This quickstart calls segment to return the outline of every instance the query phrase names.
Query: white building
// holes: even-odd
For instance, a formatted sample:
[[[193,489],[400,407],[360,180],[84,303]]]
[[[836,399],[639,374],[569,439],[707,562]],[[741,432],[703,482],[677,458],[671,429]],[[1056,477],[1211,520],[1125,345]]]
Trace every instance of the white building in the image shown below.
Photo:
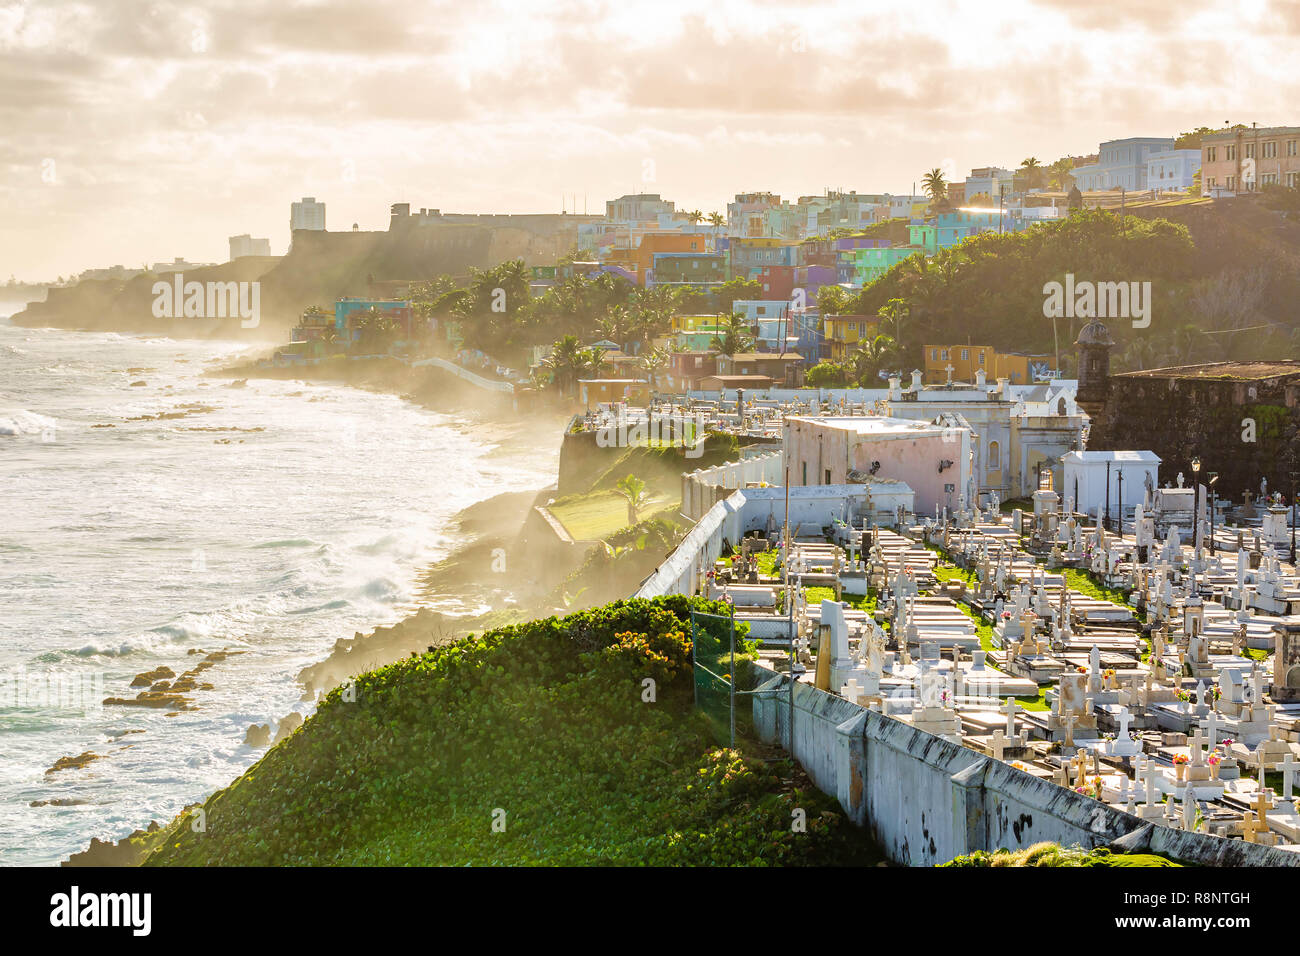
[[[300,201],[291,204],[291,232],[299,230],[326,231],[326,207],[324,203],[318,203],[314,197],[305,197]]]
[[[230,261],[246,256],[271,256],[269,238],[254,238],[247,234],[229,237]]]
[[[1111,521],[1118,521],[1121,504],[1126,515],[1131,513],[1135,505],[1142,501],[1149,486],[1153,491],[1159,487],[1159,466],[1162,460],[1150,451],[1072,451],[1063,456],[1064,482],[1056,488],[1063,502],[1073,499],[1076,512],[1106,516],[1108,495]]]
[[[1193,178],[1201,166],[1201,154],[1199,149],[1173,149],[1165,151],[1152,153],[1147,156],[1147,186],[1152,189],[1189,191],[1193,184]]]
[[[972,472],[976,488],[976,500],[981,503],[994,491],[1001,500],[1031,495],[1037,487],[1041,471],[1052,471],[1059,488],[1063,454],[1081,446],[1086,415],[1075,405],[1075,382],[1061,381],[1014,389],[1005,378],[992,385],[986,384],[983,371],[979,369],[974,386],[923,386],[920,371],[913,373],[911,386],[904,391],[897,378],[891,379],[891,390],[885,405],[886,413],[894,418],[933,422],[971,431]]]

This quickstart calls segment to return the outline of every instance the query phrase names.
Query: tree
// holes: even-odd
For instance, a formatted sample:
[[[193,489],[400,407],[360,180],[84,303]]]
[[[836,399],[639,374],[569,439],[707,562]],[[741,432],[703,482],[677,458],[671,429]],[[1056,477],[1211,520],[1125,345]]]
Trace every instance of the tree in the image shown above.
[[[696,225],[705,218],[703,213],[699,209],[695,209],[686,213],[685,216],[692,226]]]
[[[906,300],[899,298],[889,299],[886,304],[879,309],[878,314],[881,318],[883,323],[888,323],[892,328],[892,333],[890,337],[897,348],[902,340],[902,328],[910,313],[910,308]]]
[[[805,375],[805,384],[810,387],[819,388],[828,388],[843,387],[849,384],[852,370],[848,364],[829,362],[824,361],[810,368]]]
[[[648,380],[652,386],[657,385],[657,373],[668,366],[671,360],[671,354],[666,348],[651,348],[640,354],[635,362],[639,369],[646,373]]]
[[[927,172],[922,179],[923,189],[932,203],[937,203],[947,198],[947,190],[948,186],[945,175],[942,169],[936,167]]]
[[[850,356],[853,378],[859,386],[871,387],[878,383],[880,371],[890,370],[900,357],[900,351],[897,341],[889,335],[879,334],[871,339],[863,341]]]
[[[1057,160],[1047,167],[1046,171],[1048,184],[1055,190],[1064,190],[1067,184],[1073,184],[1074,180],[1071,172],[1074,167],[1072,158],[1064,157]]]
[[[733,312],[720,327],[724,330],[721,336],[715,335],[709,346],[721,354],[729,357],[739,353],[750,351],[754,344],[753,334],[743,314]]]
[[[627,499],[628,521],[629,526],[634,526],[639,522],[638,512],[646,500],[646,483],[633,474],[629,474],[617,482],[616,489]]]
[[[1021,167],[1027,189],[1042,188],[1046,175],[1041,163],[1037,158],[1031,156],[1022,161]]]

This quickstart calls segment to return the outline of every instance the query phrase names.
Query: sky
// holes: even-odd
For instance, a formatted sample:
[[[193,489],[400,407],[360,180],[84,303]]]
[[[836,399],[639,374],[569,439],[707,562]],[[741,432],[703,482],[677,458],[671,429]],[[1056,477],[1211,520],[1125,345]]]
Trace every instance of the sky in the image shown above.
[[[1070,0],[780,2],[776,0],[522,0],[518,2],[411,0],[219,0],[198,4],[117,0],[0,2],[0,279],[48,280],[89,268],[170,260],[225,261],[231,234],[268,237],[276,255],[288,249],[290,202],[307,195],[326,203],[328,229],[384,229],[393,201],[451,212],[600,212],[605,200],[630,192],[658,192],[681,208],[720,212],[736,192],[767,190],[791,199],[836,188],[905,194],[933,166],[960,180],[974,167],[1092,153],[1103,140],[1234,124],[1300,125],[1300,80],[1292,58],[1300,35],[1300,0],[1129,0],[1123,3]]]

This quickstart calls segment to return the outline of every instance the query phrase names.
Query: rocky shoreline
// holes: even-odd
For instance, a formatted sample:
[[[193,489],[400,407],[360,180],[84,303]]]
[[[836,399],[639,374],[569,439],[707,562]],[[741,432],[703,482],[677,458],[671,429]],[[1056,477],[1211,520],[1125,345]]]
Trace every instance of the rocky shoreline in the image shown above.
[[[551,605],[545,567],[528,567],[527,549],[519,543],[525,520],[542,490],[505,492],[465,508],[451,522],[464,539],[451,555],[422,572],[419,597],[425,606],[392,625],[338,640],[327,657],[302,669],[296,676],[303,688],[302,702],[311,702],[356,675],[494,627],[565,610]],[[564,421],[554,416],[513,416],[509,420],[482,408],[473,416],[440,402],[437,389],[426,383],[401,397],[436,411],[443,411],[472,419],[467,425],[497,444],[492,454],[509,454],[513,444],[535,446],[537,429],[549,427],[557,434]],[[92,838],[85,849],[62,862],[63,866],[138,866],[153,847],[150,838],[170,822],[155,821],[114,842]],[[183,690],[201,689],[201,685],[190,687],[196,672],[187,672],[174,680],[163,669],[138,676],[141,697],[155,694],[159,701],[126,698],[112,702],[130,706],[164,706],[163,699],[181,709],[188,703],[172,696],[180,682]],[[304,717],[294,710],[273,723],[250,725],[242,743],[255,748],[271,747],[303,725]],[[348,382],[330,377],[327,381],[392,393],[415,382],[388,382],[365,371]],[[257,372],[297,372],[283,377],[302,378],[302,370],[262,369],[238,366],[209,374],[242,378],[255,377]],[[99,756],[91,753],[62,758],[52,770],[87,764]],[[511,574],[492,572],[501,554],[509,555]]]

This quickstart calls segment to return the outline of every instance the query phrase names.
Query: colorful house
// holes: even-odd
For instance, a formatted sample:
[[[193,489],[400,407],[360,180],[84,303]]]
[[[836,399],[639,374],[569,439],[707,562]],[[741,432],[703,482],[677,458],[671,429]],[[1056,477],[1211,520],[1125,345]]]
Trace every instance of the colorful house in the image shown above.
[[[871,340],[879,331],[879,317],[864,315],[846,314],[844,315],[828,315],[823,318],[823,332],[829,351],[828,359],[838,362],[842,361],[862,342]]]
[[[696,252],[658,252],[653,255],[649,272],[645,276],[646,287],[663,286],[688,286],[704,288],[722,284],[726,281],[727,269],[726,257],[718,253]]]
[[[856,285],[864,286],[874,281],[894,266],[912,256],[926,254],[922,247],[912,246],[856,249],[852,253],[853,272],[852,280]]]
[[[381,314],[395,321],[401,329],[400,339],[411,339],[413,330],[413,314],[411,300],[373,299],[353,297],[342,297],[335,301],[334,318],[335,330],[339,340],[350,343],[360,339],[362,321],[370,309],[374,309]]]
[[[1034,354],[1019,352],[1000,352],[990,346],[964,345],[925,345],[923,349],[925,383],[930,384],[944,384],[950,381],[970,383],[975,381],[977,372],[982,370],[989,381],[1005,377],[1013,384],[1024,385],[1054,377],[1056,366],[1055,357],[1050,354]]]

